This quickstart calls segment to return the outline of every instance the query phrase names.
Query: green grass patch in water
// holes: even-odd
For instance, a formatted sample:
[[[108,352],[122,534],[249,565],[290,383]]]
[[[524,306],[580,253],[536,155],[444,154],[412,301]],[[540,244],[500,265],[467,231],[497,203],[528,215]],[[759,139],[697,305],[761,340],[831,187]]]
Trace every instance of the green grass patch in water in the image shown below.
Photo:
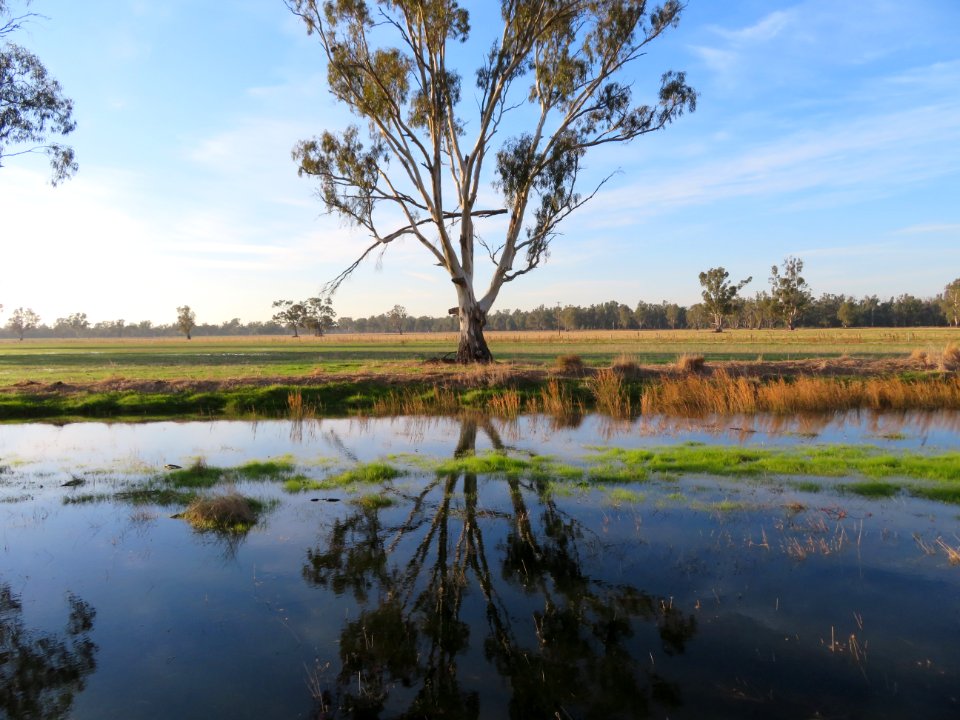
[[[351,503],[359,506],[367,510],[377,510],[395,505],[395,501],[391,498],[382,494],[374,493],[368,493],[352,500]]]
[[[856,482],[844,487],[847,491],[869,498],[887,498],[895,496],[901,491],[902,487],[897,484],[881,481]]]
[[[645,499],[645,495],[626,488],[614,488],[607,493],[607,501],[616,507],[626,504],[635,504],[642,503]]]

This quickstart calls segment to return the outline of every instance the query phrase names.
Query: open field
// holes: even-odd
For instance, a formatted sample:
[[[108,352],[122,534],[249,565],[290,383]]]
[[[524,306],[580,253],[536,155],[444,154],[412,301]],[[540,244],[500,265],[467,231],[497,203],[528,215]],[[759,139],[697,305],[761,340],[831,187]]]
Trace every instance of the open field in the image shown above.
[[[316,373],[415,374],[421,361],[442,357],[456,348],[456,334],[369,335],[331,335],[323,338],[253,337],[229,337],[182,339],[25,340],[0,342],[0,387],[26,382],[88,383],[111,379],[146,380],[220,380],[263,377],[296,378]],[[592,331],[555,333],[539,332],[491,332],[487,338],[497,361],[534,367],[554,365],[557,356],[576,354],[590,367],[605,367],[624,354],[640,365],[673,363],[682,354],[702,354],[707,361],[774,361],[847,356],[854,358],[887,358],[908,355],[916,349],[937,355],[948,343],[960,341],[960,331],[951,328],[859,329],[840,330],[732,330],[719,334],[707,331]]]
[[[708,412],[789,412],[870,409],[960,409],[960,350],[944,351],[960,333],[947,329],[884,330],[729,331],[719,334],[703,331],[540,333],[491,333],[489,339],[497,362],[489,366],[464,367],[443,361],[457,343],[455,335],[343,335],[295,339],[286,337],[37,341],[0,343],[0,417],[10,419],[65,417],[131,417],[283,415],[370,413],[379,415],[454,413],[466,409],[510,415],[525,411],[561,415],[595,409],[615,417],[650,412],[693,414]]]

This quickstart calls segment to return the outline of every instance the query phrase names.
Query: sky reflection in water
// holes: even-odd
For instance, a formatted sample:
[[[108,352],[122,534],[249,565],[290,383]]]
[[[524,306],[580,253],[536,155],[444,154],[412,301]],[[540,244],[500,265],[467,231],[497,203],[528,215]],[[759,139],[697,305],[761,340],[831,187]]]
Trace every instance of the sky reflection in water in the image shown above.
[[[288,494],[276,483],[244,482],[241,492],[280,502],[251,533],[233,538],[195,532],[171,515],[178,509],[113,501],[64,506],[63,477],[92,468],[111,468],[111,474],[87,484],[106,491],[116,475],[132,476],[199,455],[222,467],[289,453],[302,461],[331,456],[346,464],[409,451],[440,458],[503,445],[574,458],[598,444],[634,447],[700,439],[713,443],[782,444],[836,441],[953,449],[958,445],[954,423],[861,417],[856,422],[794,423],[782,428],[765,418],[713,420],[685,429],[635,425],[614,435],[595,417],[575,428],[557,429],[545,418],[524,419],[517,425],[447,420],[322,421],[295,428],[288,422],[0,427],[0,500],[0,641],[1,717],[141,718],[388,717],[810,717],[957,717],[960,680],[959,623],[960,572],[936,546],[938,536],[957,547],[957,507],[901,497],[881,501],[693,475],[614,488],[564,489],[545,480],[408,473],[385,487],[390,507],[366,509],[346,490]],[[44,685],[12,683],[26,662]],[[26,701],[46,703],[40,713],[25,712]]]

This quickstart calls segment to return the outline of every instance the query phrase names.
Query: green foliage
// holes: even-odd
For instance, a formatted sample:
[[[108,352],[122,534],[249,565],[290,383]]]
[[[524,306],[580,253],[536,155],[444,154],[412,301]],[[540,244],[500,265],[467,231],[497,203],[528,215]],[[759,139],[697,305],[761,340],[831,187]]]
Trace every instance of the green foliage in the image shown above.
[[[703,287],[702,296],[706,310],[712,315],[715,329],[719,333],[722,329],[725,316],[733,312],[736,299],[739,292],[745,285],[752,281],[751,276],[735,284],[727,281],[729,274],[727,270],[722,267],[718,267],[699,273],[699,282]]]
[[[806,281],[800,274],[804,265],[801,259],[793,257],[787,257],[782,264],[782,272],[774,265],[771,269],[770,283],[772,296],[776,304],[778,313],[788,329],[793,330],[801,313],[812,302],[812,294]]]
[[[563,0],[542,5],[503,2],[503,29],[491,32],[493,43],[476,73],[477,91],[461,104],[461,75],[448,64],[448,44],[465,41],[470,32],[469,13],[455,2],[375,2],[317,2],[313,0],[287,0],[287,4],[319,41],[326,62],[328,85],[333,96],[366,122],[370,135],[366,145],[355,125],[338,134],[327,131],[294,147],[299,174],[316,177],[325,208],[367,231],[372,241],[357,260],[327,286],[332,292],[365,258],[403,236],[413,236],[427,252],[429,261],[446,269],[457,289],[461,335],[458,361],[489,361],[491,357],[482,333],[487,314],[504,284],[540,266],[561,221],[591,198],[605,179],[584,197],[577,189],[584,156],[590,148],[609,143],[621,143],[663,128],[696,104],[696,95],[681,73],[663,73],[656,103],[633,105],[632,84],[617,81],[624,68],[645,54],[647,46],[679,21],[682,5],[672,0],[648,14],[643,3],[618,0],[591,3]],[[505,238],[486,249],[494,269],[485,295],[474,290],[475,224],[492,215],[509,214]],[[506,138],[498,150],[492,144],[508,114],[527,107],[535,114],[530,131]],[[504,209],[487,210],[477,206],[481,183],[488,179],[487,160],[495,162],[495,188],[502,194]]]
[[[73,102],[63,96],[60,84],[49,75],[41,60],[29,50],[5,39],[20,29],[24,20],[31,17],[32,13],[12,18],[6,1],[0,3],[0,64],[0,168],[4,158],[34,152],[42,152],[48,156],[52,171],[51,183],[55,185],[75,174],[77,169],[73,148],[50,140],[50,136],[66,136],[77,127],[73,117]]]
[[[196,319],[195,312],[187,305],[177,306],[177,315],[176,324],[182,334],[184,334],[188,340],[190,340],[192,331],[196,325]]]

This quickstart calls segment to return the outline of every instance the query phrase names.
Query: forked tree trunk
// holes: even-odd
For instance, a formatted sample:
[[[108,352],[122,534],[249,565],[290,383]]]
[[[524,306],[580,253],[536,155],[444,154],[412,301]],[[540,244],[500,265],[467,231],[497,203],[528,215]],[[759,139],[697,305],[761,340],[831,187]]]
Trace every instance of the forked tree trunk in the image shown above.
[[[484,338],[483,331],[486,321],[486,314],[475,302],[462,297],[458,311],[460,326],[460,335],[456,359],[458,363],[466,364],[473,363],[488,363],[492,361],[493,357]]]

